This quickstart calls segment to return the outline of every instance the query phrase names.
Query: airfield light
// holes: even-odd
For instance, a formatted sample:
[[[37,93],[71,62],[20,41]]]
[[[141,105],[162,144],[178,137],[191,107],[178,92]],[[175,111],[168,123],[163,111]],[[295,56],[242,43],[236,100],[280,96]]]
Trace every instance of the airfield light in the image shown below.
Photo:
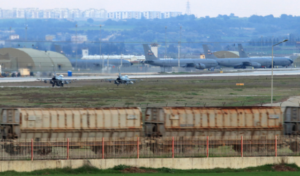
[[[273,57],[273,51],[275,46],[288,41],[287,39],[284,40],[276,44],[272,45],[272,64],[271,69],[272,67],[271,81],[271,106],[273,106],[273,66],[274,68],[273,63],[273,59],[274,55]]]

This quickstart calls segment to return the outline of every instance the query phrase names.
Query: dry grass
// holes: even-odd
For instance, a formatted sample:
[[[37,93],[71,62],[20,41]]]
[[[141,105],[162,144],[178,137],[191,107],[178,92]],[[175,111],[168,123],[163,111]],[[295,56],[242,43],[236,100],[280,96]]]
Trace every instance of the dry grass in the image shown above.
[[[46,88],[38,88],[32,87],[28,88],[20,87],[5,87],[0,89],[1,106],[4,107],[87,107],[113,106],[139,106],[143,107],[150,106],[227,106],[258,105],[270,101],[270,81],[269,77],[223,77],[219,78],[199,78],[157,79],[146,79],[133,85],[121,85],[118,87],[112,83],[97,81],[80,81],[63,88],[51,88],[49,84],[45,84],[40,82],[36,83],[1,83],[0,86],[46,86]],[[281,76],[274,79],[274,100],[279,101],[290,96],[299,95],[300,91],[299,89],[300,83],[296,76]],[[238,87],[234,84],[242,82],[246,85]]]

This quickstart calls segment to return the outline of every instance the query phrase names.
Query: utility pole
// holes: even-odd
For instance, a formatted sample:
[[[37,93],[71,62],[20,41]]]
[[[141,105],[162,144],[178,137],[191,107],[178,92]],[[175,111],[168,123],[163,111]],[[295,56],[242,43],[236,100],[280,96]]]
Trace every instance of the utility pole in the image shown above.
[[[25,39],[26,43],[25,41],[25,48],[26,46],[27,42],[26,44],[27,40],[27,26],[26,24],[25,31]]]
[[[99,61],[101,62],[101,28],[102,26],[100,24],[100,38],[99,36],[100,46],[99,58],[100,60]],[[102,65],[102,70],[103,68],[103,63]]]
[[[165,28],[165,59],[167,55],[167,25]]]
[[[180,69],[180,57],[181,43],[181,32],[182,28],[180,25],[180,39],[178,45],[178,73]]]
[[[261,57],[263,54],[262,55],[263,52],[262,44],[263,42],[263,36],[261,36]]]
[[[75,55],[76,63],[76,71],[78,69],[77,62],[77,51],[78,47],[77,40],[78,40],[77,35],[77,23],[76,26],[76,37],[75,35],[76,39],[76,45],[75,43],[76,47],[75,45],[76,51],[76,57]]]
[[[12,28],[10,26],[10,38],[9,36],[10,40],[10,47],[12,47],[12,41],[11,37],[12,33]]]

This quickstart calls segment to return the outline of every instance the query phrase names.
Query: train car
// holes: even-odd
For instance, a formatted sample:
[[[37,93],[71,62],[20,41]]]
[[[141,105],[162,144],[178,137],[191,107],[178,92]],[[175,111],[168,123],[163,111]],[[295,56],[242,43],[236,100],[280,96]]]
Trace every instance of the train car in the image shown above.
[[[216,147],[226,144],[232,144],[233,149],[237,151],[241,151],[241,144],[236,142],[242,136],[245,145],[243,149],[245,152],[250,151],[258,151],[264,140],[263,149],[266,146],[273,150],[275,136],[279,137],[288,134],[299,134],[300,128],[300,107],[287,107],[283,113],[280,107],[268,107],[260,106],[258,107],[150,107],[146,109],[144,123],[142,119],[142,112],[140,107],[120,108],[7,108],[1,109],[0,117],[2,145],[7,153],[14,155],[30,152],[30,141],[32,140],[37,143],[41,141],[38,146],[34,146],[34,152],[41,155],[45,155],[51,153],[54,146],[59,146],[66,147],[66,139],[70,140],[69,147],[72,148],[83,146],[88,147],[96,154],[105,151],[111,151],[115,154],[133,151],[137,144],[135,139],[142,136],[140,143],[150,148],[152,152],[170,151],[172,146],[172,136],[177,138],[175,148],[180,148],[180,152],[186,152],[197,142],[202,141],[203,143],[197,145],[207,145],[205,142],[208,137],[210,142]],[[297,142],[292,144],[288,144],[293,151],[297,151],[300,146]],[[103,146],[103,138],[107,139]],[[118,143],[119,138],[122,142]],[[105,145],[105,149],[101,148]]]
[[[290,107],[286,107],[284,111],[284,134],[287,135],[299,135],[300,133],[300,107],[292,107],[288,106]]]
[[[26,148],[27,142],[33,139],[36,142],[40,141],[47,142],[64,142],[67,138],[71,141],[70,146],[79,146],[83,141],[85,145],[89,145],[90,141],[93,150],[96,154],[101,148],[101,142],[99,142],[99,146],[95,145],[94,141],[100,141],[104,138],[108,138],[112,140],[121,138],[123,139],[141,136],[143,132],[142,115],[141,109],[137,107],[129,107],[127,108],[28,108],[6,109],[2,109],[0,118],[1,124],[1,132],[2,138],[9,143],[5,146],[6,153],[15,154],[22,152]],[[36,153],[47,154],[51,152],[52,148],[51,146],[38,147]],[[24,141],[24,147],[20,146],[14,146],[14,141]],[[109,148],[109,144],[105,146]]]
[[[192,147],[194,138],[205,140],[207,137],[211,137],[210,141],[212,141],[216,147],[224,145],[224,141],[232,142],[234,150],[240,150],[240,144],[235,144],[238,137],[243,136],[245,143],[250,142],[254,145],[258,140],[262,140],[266,141],[266,145],[270,145],[270,147],[274,147],[274,136],[281,136],[283,133],[283,114],[280,107],[267,107],[262,106],[258,107],[152,107],[146,109],[145,120],[145,135],[157,139],[151,144],[153,151],[167,150],[171,147],[170,142],[162,144],[159,138],[170,137],[181,137],[182,141],[181,144]],[[256,149],[244,147],[245,151],[250,150],[254,151],[259,149],[258,144]],[[185,147],[183,147],[184,152]]]

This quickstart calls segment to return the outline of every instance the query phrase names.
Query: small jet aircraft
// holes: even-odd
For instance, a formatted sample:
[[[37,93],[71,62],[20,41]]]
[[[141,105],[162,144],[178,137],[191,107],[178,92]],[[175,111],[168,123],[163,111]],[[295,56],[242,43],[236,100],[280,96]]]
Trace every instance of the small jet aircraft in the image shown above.
[[[63,75],[56,76],[56,75],[54,76],[50,79],[51,78],[47,79],[40,79],[45,82],[43,83],[47,83],[49,81],[50,85],[51,83],[53,88],[55,85],[59,87],[63,87],[65,83],[66,84],[70,84],[71,83],[71,79],[65,79]]]
[[[128,79],[130,78],[126,75],[122,76],[120,70],[120,66],[119,68],[119,75],[117,79],[114,80],[112,79],[107,80],[110,81],[108,82],[114,81],[114,82],[118,87],[120,83],[121,84],[127,84],[125,85],[131,84],[135,84],[133,83],[137,80],[133,79]]]

